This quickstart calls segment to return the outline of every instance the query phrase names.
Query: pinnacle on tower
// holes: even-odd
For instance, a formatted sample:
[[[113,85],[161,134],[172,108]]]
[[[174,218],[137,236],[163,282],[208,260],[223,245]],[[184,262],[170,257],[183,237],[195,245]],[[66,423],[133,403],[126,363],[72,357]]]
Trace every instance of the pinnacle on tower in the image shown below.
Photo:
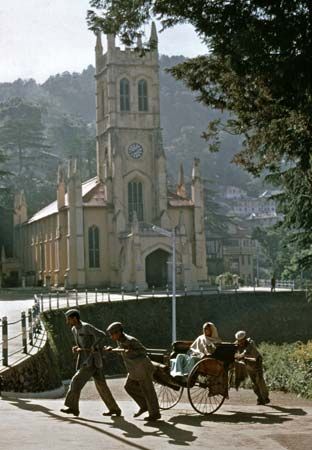
[[[184,178],[184,172],[183,165],[181,162],[180,166],[179,175],[179,179],[177,189],[177,194],[182,197],[185,198],[187,197],[185,185]]]
[[[19,225],[27,221],[27,204],[25,196],[23,189],[22,191],[16,193],[14,199],[14,225]]]
[[[63,167],[60,163],[58,167],[57,180],[57,184],[63,183],[65,180],[65,176]]]
[[[200,160],[198,158],[194,158],[193,164],[192,175],[192,181],[195,181],[196,179],[200,179]]]
[[[68,162],[68,179],[75,177],[75,178],[79,179],[80,177],[80,173],[78,165],[78,162],[76,158],[70,158]]]
[[[113,34],[107,34],[107,50],[109,51],[115,48],[115,35]]]
[[[101,33],[102,32],[98,31],[96,33],[96,44],[95,49],[96,53],[102,55],[103,51],[103,49],[101,37]]]
[[[57,183],[57,205],[59,210],[65,206],[65,176],[63,167],[61,164],[58,166]]]
[[[155,22],[152,22],[151,31],[150,40],[149,38],[149,43],[153,50],[153,46],[156,50],[157,49],[158,39],[156,27]]]

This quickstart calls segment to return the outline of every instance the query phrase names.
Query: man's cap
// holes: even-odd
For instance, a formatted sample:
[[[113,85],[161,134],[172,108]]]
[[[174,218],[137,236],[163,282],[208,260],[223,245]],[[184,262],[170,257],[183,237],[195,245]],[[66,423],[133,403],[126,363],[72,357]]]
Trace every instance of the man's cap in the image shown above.
[[[235,336],[236,340],[239,341],[246,338],[246,331],[241,330],[237,332],[236,331]]]
[[[108,326],[106,331],[111,334],[112,333],[117,332],[121,332],[123,331],[123,327],[122,323],[118,322],[113,322]]]
[[[70,309],[68,310],[64,313],[66,317],[67,318],[72,316],[76,316],[80,317],[80,313],[78,309]]]

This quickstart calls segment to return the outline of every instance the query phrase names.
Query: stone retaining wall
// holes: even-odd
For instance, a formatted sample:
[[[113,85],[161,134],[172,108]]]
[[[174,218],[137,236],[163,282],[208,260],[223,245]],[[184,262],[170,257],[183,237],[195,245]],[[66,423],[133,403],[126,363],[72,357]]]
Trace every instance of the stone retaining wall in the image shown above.
[[[206,321],[211,321],[215,323],[223,340],[228,341],[233,341],[235,332],[240,329],[246,329],[251,336],[259,343],[263,341],[274,343],[301,341],[306,341],[312,337],[312,304],[306,302],[304,293],[292,292],[282,292],[280,293],[249,293],[183,297],[177,298],[177,335],[178,339],[192,340],[201,333],[202,324]],[[139,338],[147,348],[169,348],[171,344],[171,298],[151,298],[131,301],[116,301],[109,303],[100,303],[80,306],[82,320],[93,324],[104,331],[109,323],[117,320],[124,323],[126,332]],[[62,378],[69,378],[74,372],[74,362],[71,350],[73,342],[71,333],[65,322],[64,311],[59,310],[44,313],[44,320],[48,334],[49,341],[58,361]],[[106,364],[108,374],[121,373],[124,369],[119,356],[108,354]]]
[[[60,374],[54,353],[51,351],[52,350],[48,342],[37,353],[25,359],[19,363],[2,371],[1,370],[2,385],[1,389],[4,391],[8,391],[24,393],[31,392],[38,392],[56,389],[62,385]]]

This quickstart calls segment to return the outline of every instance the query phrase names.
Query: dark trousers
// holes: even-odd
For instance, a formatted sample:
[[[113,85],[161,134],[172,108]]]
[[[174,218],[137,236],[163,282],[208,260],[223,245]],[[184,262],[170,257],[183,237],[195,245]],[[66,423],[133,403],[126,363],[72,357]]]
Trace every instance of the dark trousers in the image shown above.
[[[269,396],[269,392],[264,379],[262,369],[254,370],[247,369],[248,374],[252,382],[254,392],[255,392],[259,401],[264,402],[268,400]]]
[[[85,384],[93,377],[95,384],[97,390],[101,398],[107,407],[109,411],[116,411],[120,409],[115,400],[106,382],[105,376],[102,368],[82,366],[76,373],[73,377],[71,381],[70,386],[65,399],[65,406],[66,406],[76,411],[79,411],[79,400],[81,391]]]
[[[148,410],[150,416],[155,416],[159,414],[159,405],[158,400],[153,383],[152,375],[148,374],[144,379],[136,380],[132,379],[128,377],[124,387],[127,392],[139,406],[142,409]]]

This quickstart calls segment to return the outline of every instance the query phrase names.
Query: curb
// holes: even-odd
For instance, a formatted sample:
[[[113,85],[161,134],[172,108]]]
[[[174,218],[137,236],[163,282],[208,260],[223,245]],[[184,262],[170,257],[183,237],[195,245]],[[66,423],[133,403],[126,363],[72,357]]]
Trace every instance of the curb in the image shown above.
[[[39,398],[46,399],[54,399],[61,398],[63,397],[65,393],[65,389],[64,385],[61,386],[53,390],[46,391],[40,392],[24,392],[26,393],[18,392],[2,391],[0,396],[4,399],[9,398],[18,398],[41,399]]]

